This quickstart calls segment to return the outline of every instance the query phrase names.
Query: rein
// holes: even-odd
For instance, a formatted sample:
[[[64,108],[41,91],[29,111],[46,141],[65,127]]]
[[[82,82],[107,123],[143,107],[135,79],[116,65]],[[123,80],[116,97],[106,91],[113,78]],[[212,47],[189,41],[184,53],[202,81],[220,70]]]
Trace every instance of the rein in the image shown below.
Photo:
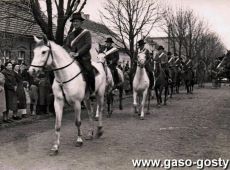
[[[82,73],[82,70],[72,78],[66,81],[59,81],[55,79],[56,81],[57,82],[58,82],[63,94],[65,100],[68,105],[70,105],[67,100],[66,97],[65,93],[64,92],[63,85],[73,80],[77,77]],[[42,66],[36,65],[32,65],[30,66],[35,67],[45,69],[45,67],[47,64],[48,60],[51,55],[53,61],[54,57],[53,54],[50,43],[47,45],[45,45],[49,48],[49,52],[47,58],[45,62]],[[51,72],[52,71],[56,71],[64,69],[71,65],[75,62],[75,59],[73,59],[70,63],[65,66],[58,68],[49,70],[47,70]]]

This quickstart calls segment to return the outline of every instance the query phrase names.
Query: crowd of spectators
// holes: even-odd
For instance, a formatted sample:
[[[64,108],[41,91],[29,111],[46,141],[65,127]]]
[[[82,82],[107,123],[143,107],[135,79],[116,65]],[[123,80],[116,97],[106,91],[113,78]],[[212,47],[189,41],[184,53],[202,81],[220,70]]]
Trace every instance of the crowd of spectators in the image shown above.
[[[0,73],[0,115],[3,123],[9,123],[23,119],[32,116],[40,114],[50,114],[50,107],[52,104],[53,100],[50,80],[48,75],[45,73],[40,74],[39,76],[35,78],[30,76],[28,72],[28,68],[26,64],[22,63],[22,64],[13,63],[11,62],[7,62],[3,65],[0,59],[0,64],[1,68]]]

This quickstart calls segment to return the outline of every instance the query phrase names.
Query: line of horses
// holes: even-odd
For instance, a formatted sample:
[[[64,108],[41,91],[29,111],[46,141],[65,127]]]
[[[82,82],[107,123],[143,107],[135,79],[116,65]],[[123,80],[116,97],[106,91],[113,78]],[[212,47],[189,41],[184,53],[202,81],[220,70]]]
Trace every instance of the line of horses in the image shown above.
[[[34,56],[28,72],[35,77],[43,69],[47,69],[54,72],[55,78],[52,87],[54,95],[54,105],[56,117],[55,126],[55,130],[56,138],[50,152],[51,155],[55,155],[59,152],[60,142],[60,134],[64,104],[67,103],[73,107],[75,115],[75,124],[77,128],[77,135],[76,146],[82,146],[83,143],[81,127],[81,102],[84,101],[89,117],[90,127],[86,139],[93,139],[94,137],[98,138],[103,135],[103,130],[102,115],[104,108],[104,98],[107,97],[108,115],[112,115],[113,105],[113,95],[112,91],[114,88],[114,83],[112,77],[111,71],[106,67],[103,52],[98,55],[99,62],[92,61],[92,65],[97,69],[99,73],[95,78],[96,106],[97,104],[96,116],[98,123],[96,131],[94,129],[94,116],[93,109],[91,106],[90,94],[86,87],[86,83],[83,76],[81,68],[78,62],[70,56],[68,52],[62,47],[44,37],[41,39],[34,37],[36,44],[34,51]],[[160,64],[156,64],[154,71],[154,88],[156,95],[158,106],[163,102],[161,96],[164,88],[164,104],[166,104],[169,86],[171,90],[170,94],[172,97],[173,90],[176,86],[176,92],[179,93],[180,82],[183,77],[188,93],[191,93],[193,84],[192,73],[188,68],[184,67],[184,71],[173,69],[174,73],[172,75],[173,83],[168,83],[166,76]],[[149,103],[151,98],[151,91],[149,87],[150,82],[145,69],[146,58],[144,54],[140,53],[138,57],[138,61],[137,67],[133,81],[133,103],[136,112],[140,113],[140,118],[144,120],[144,110],[145,102],[148,96],[148,112],[150,107]],[[118,86],[119,92],[119,108],[122,109],[122,98],[124,77],[122,71],[118,69],[120,79],[122,83]]]

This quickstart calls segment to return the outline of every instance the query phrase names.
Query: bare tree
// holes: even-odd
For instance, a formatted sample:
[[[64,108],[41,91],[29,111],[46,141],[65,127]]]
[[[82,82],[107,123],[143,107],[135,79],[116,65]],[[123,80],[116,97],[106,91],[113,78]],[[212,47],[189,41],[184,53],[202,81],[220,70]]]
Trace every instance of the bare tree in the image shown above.
[[[81,12],[84,7],[86,4],[87,0],[68,0],[66,4],[64,0],[46,0],[42,1],[36,0],[14,0],[16,1],[3,0],[4,3],[12,6],[13,7],[17,8],[26,12],[34,17],[33,19],[29,18],[23,18],[16,13],[12,13],[10,17],[17,17],[27,21],[33,24],[35,24],[35,23],[39,25],[43,33],[47,35],[47,36],[50,40],[54,40],[57,44],[63,45],[64,38],[65,26],[67,21],[74,12]],[[45,11],[42,11],[41,7],[41,3],[46,6],[45,7]],[[55,24],[55,29],[53,28],[54,26]]]
[[[103,13],[101,12],[102,21],[108,25],[112,31],[116,33],[116,35],[111,35],[120,43],[122,48],[124,48],[132,60],[135,54],[135,45],[138,38],[142,37],[146,37],[152,29],[161,19],[161,14],[156,0],[107,0],[106,4],[105,4]]]

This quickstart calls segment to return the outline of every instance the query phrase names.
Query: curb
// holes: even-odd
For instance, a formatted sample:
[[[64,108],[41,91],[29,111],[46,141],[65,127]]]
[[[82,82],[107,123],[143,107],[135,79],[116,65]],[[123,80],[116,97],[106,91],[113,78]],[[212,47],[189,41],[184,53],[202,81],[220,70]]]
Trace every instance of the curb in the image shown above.
[[[22,125],[25,125],[35,123],[40,121],[41,120],[48,119],[56,116],[52,114],[44,114],[42,115],[38,115],[32,116],[32,115],[27,118],[26,118],[19,120],[9,123],[3,123],[3,121],[0,125],[0,130],[7,128],[10,128]],[[66,107],[65,109],[64,107],[64,112],[71,112],[74,110],[70,107]],[[126,95],[122,98],[125,99],[132,97],[132,95]],[[113,100],[116,102],[118,102],[118,100]]]

